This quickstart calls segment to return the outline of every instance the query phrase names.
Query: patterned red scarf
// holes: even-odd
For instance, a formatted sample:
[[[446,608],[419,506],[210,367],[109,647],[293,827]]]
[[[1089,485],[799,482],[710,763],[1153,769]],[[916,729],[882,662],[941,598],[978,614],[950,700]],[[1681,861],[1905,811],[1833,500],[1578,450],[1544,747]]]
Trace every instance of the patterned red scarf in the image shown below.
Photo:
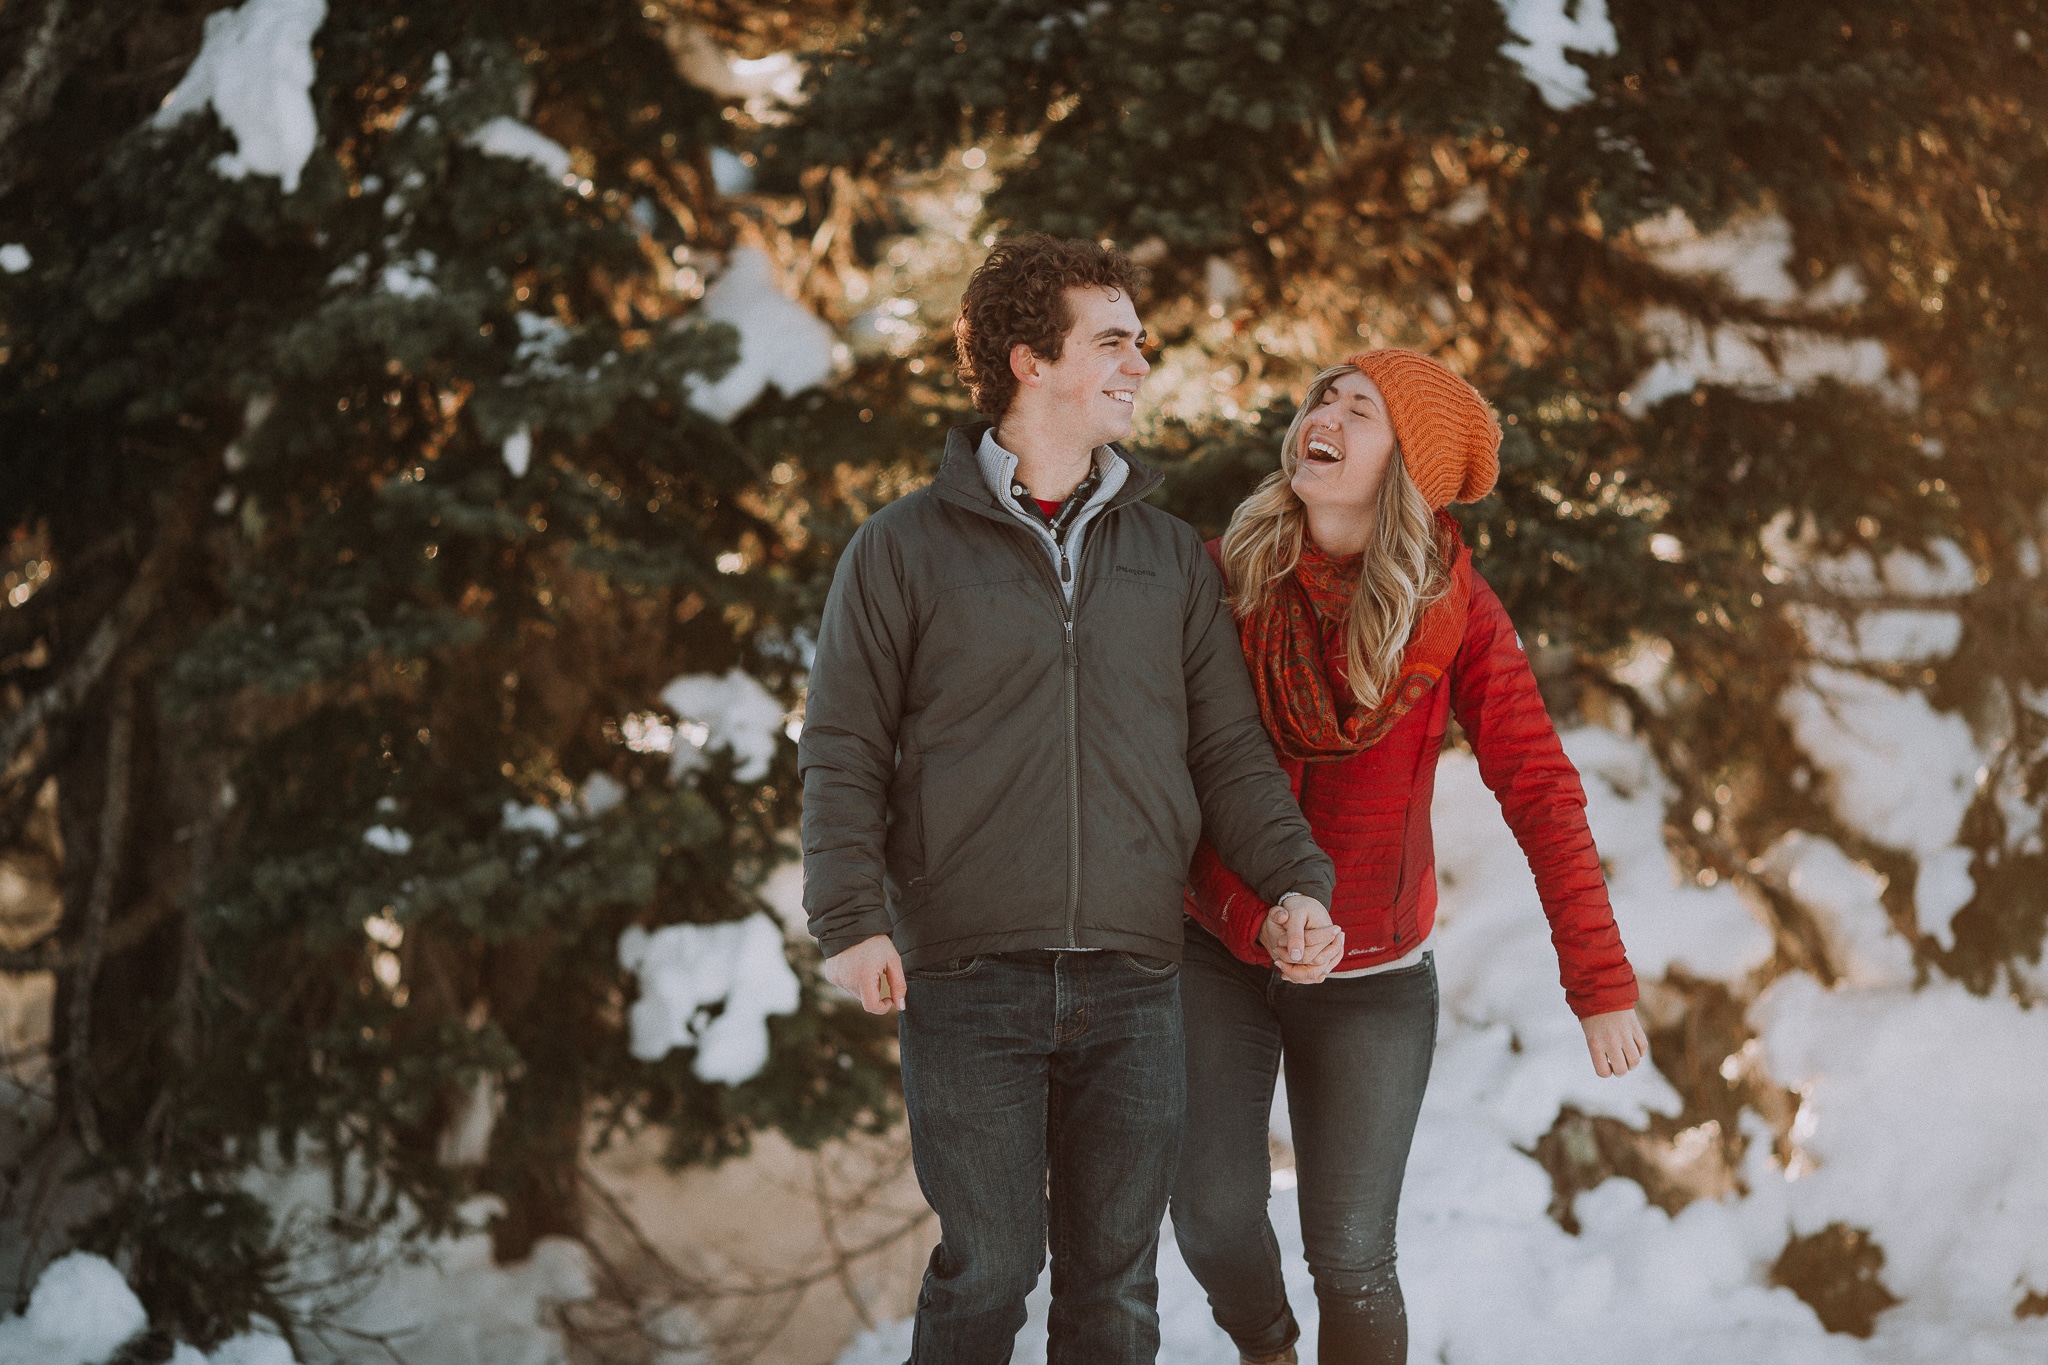
[[[1399,674],[1377,707],[1363,708],[1344,683],[1344,626],[1358,583],[1363,557],[1332,558],[1307,542],[1294,570],[1260,609],[1239,621],[1241,641],[1266,727],[1283,757],[1306,761],[1326,761],[1352,756],[1380,741],[1407,712],[1424,699],[1449,668],[1463,641],[1471,592],[1471,559],[1455,520],[1440,512],[1436,520],[1451,567],[1449,589],[1423,612],[1403,652]]]

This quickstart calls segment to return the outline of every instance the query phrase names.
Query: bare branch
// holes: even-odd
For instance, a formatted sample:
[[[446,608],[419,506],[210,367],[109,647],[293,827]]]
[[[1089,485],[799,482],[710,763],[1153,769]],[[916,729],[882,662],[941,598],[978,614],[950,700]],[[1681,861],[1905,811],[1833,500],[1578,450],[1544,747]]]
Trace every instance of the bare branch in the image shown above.
[[[66,15],[66,0],[48,0],[19,62],[0,85],[0,147],[4,147],[27,124],[45,113],[63,74],[60,56],[59,33]],[[0,195],[10,187],[0,185]]]
[[[21,131],[47,115],[60,88],[75,66],[96,54],[111,36],[129,23],[140,6],[136,0],[100,0],[72,18],[67,0],[47,0],[39,20],[33,23],[20,59],[0,82],[0,198],[13,190],[21,163],[16,142]]]
[[[107,931],[100,948],[100,959],[116,956],[141,945],[177,908],[174,900],[167,896],[156,899],[147,910],[125,919]],[[0,972],[21,973],[44,971],[60,972],[75,968],[82,959],[82,944],[63,948],[53,936],[25,949],[0,952]]]
[[[73,710],[100,679],[120,647],[154,606],[161,575],[161,562],[146,565],[113,612],[103,618],[84,647],[51,684],[30,698],[0,725],[0,765],[10,764],[38,727]]]
[[[117,680],[109,729],[106,786],[99,831],[99,846],[79,948],[70,1004],[69,1068],[73,1103],[81,1140],[89,1154],[97,1155],[102,1148],[91,1091],[91,997],[102,956],[103,942],[123,865],[127,831],[137,684],[125,677]]]
[[[198,530],[203,488],[194,465],[170,505],[154,543],[126,591],[77,654],[59,672],[55,680],[0,723],[0,771],[10,766],[38,727],[63,717],[79,706],[105,674],[110,663],[155,610],[166,579]]]

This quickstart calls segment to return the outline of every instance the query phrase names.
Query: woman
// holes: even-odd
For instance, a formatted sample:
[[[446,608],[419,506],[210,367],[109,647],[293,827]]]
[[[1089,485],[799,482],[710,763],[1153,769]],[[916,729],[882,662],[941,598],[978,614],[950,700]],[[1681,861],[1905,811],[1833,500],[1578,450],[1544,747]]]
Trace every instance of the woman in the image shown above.
[[[1285,1063],[1304,1243],[1320,1306],[1320,1365],[1406,1362],[1407,1324],[1395,1267],[1395,1220],[1401,1181],[1431,1062],[1438,1013],[1432,925],[1436,898],[1429,817],[1435,769],[1449,715],[1456,714],[1532,868],[1560,960],[1568,1004],[1581,1019],[1596,1073],[1619,1076],[1642,1061],[1648,1042],[1635,1016],[1636,985],[1612,916],[1576,772],[1562,751],[1511,623],[1443,507],[1484,497],[1495,481],[1500,430],[1482,397],[1438,362],[1414,352],[1380,349],[1318,374],[1285,438],[1281,465],[1239,509],[1213,554],[1224,572],[1264,719],[1318,842],[1338,865],[1332,920],[1292,929],[1203,844],[1191,869],[1182,986],[1189,1070],[1186,1139],[1171,1212],[1180,1249],[1246,1362],[1293,1362],[1299,1330],[1286,1302],[1277,1245],[1266,1214],[1270,1177],[1266,1131],[1277,1067]]]

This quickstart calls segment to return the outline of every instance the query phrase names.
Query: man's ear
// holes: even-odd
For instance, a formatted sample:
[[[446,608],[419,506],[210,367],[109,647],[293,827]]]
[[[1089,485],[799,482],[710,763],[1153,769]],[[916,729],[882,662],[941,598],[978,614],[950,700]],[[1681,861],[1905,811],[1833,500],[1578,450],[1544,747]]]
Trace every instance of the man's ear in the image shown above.
[[[1028,344],[1019,342],[1012,347],[1009,356],[1010,369],[1020,384],[1038,388],[1042,383],[1042,369],[1046,362]]]

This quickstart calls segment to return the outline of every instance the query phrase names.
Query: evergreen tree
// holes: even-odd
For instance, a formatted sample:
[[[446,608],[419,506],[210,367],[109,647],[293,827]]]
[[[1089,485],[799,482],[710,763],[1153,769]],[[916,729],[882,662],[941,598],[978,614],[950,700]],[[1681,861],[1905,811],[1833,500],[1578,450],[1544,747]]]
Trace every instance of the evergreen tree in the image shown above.
[[[1407,345],[1440,356],[1495,400],[1507,427],[1498,493],[1460,513],[1483,570],[1520,624],[1555,712],[1607,716],[1642,733],[1674,785],[1670,841],[1704,885],[1733,878],[1766,909],[1779,946],[1775,966],[1834,979],[1840,950],[1762,859],[1788,829],[1819,832],[1887,876],[1886,908],[1925,970],[2025,995],[2043,943],[2044,651],[2042,422],[2048,414],[2048,158],[2044,10],[2036,3],[1607,3],[1611,40],[1561,54],[1517,37],[1494,0],[1153,0],[1087,7],[925,1],[864,6],[865,29],[819,58],[801,126],[768,139],[771,154],[865,170],[989,160],[988,230],[1040,229],[1115,239],[1151,270],[1143,314],[1163,350],[1150,388],[1152,453],[1170,467],[1166,503],[1212,534],[1277,457],[1274,445],[1308,376],[1364,346]],[[1882,606],[1955,609],[1964,623],[1953,653],[1838,661],[1838,669],[1967,720],[1986,759],[1953,850],[1931,850],[1852,822],[1799,738],[1786,698],[1809,681],[1830,621]],[[1786,566],[1789,539],[1816,565],[1893,552],[1960,557],[1933,598]],[[1702,1036],[1737,1046],[1741,1027],[1662,1029],[1657,1054],[1699,1121],[1728,1103]],[[1688,265],[1684,245],[1715,232],[1783,232],[1783,274],[1762,288]],[[1707,1017],[1726,997],[1683,981],[1664,983]],[[1760,357],[1747,375],[1713,361],[1705,340]],[[1731,1110],[1722,1126],[1732,1162],[1741,1149]],[[1662,682],[1626,664],[1662,656]],[[1956,857],[1970,872],[1954,920]],[[1688,349],[1698,374],[1669,381]],[[1581,34],[1604,7],[1577,5]]]
[[[863,423],[855,396],[766,396],[729,424],[691,403],[739,356],[734,330],[697,313],[704,273],[744,242],[786,250],[781,224],[721,197],[711,164],[739,102],[684,78],[689,12],[628,3],[445,5],[255,0],[240,9],[108,3],[0,12],[0,49],[17,53],[0,200],[0,522],[13,529],[10,606],[0,613],[8,844],[33,836],[37,795],[54,789],[61,837],[62,922],[5,968],[55,971],[56,1151],[100,1190],[100,1214],[63,1235],[120,1259],[161,1330],[205,1345],[264,1313],[289,1326],[277,1229],[234,1178],[268,1143],[335,1170],[337,1227],[375,1227],[416,1208],[422,1231],[446,1230],[469,1194],[498,1195],[497,1251],[518,1258],[539,1236],[580,1231],[579,1166],[590,1133],[659,1124],[677,1163],[719,1159],[770,1127],[803,1144],[887,1122],[894,1103],[888,1028],[824,1001],[808,967],[797,1012],[772,1019],[769,1064],[738,1085],[701,1079],[687,1047],[651,1063],[629,1055],[624,929],[746,918],[795,821],[794,745],[755,752],[656,700],[676,675],[723,677],[773,719],[800,697],[804,642],[848,508],[830,474],[841,460],[886,469],[892,424]],[[450,1152],[448,1135],[483,1105],[488,1150]]]

